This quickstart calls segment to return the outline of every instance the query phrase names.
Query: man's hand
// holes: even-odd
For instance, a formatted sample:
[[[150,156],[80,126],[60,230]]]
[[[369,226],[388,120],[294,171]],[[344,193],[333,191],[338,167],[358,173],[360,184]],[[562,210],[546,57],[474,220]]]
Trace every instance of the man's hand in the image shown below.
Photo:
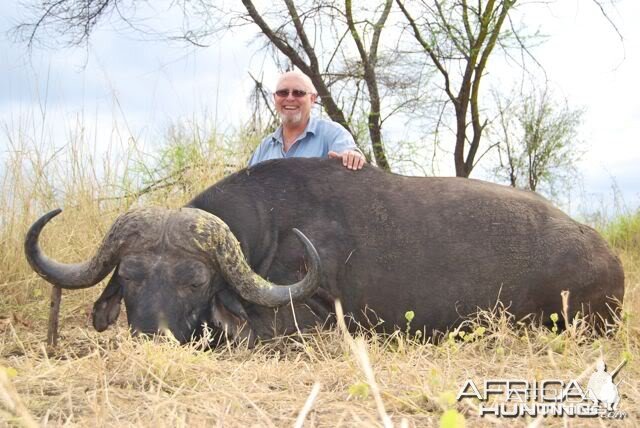
[[[365,158],[360,152],[353,150],[348,150],[341,153],[338,153],[334,151],[330,151],[328,154],[329,158],[341,158],[344,166],[349,169],[354,170],[360,170],[366,162]]]

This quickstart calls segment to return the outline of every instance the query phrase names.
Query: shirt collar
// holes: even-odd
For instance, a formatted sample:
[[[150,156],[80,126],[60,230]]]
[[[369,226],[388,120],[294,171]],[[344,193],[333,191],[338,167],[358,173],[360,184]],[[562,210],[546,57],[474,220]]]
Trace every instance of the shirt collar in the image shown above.
[[[315,136],[317,131],[318,123],[318,118],[311,116],[307,125],[304,132],[303,131],[302,138],[303,138],[309,133]],[[279,125],[272,135],[272,142],[281,144],[282,146],[283,142],[282,125]]]
[[[310,117],[310,119],[305,130],[305,135],[309,133],[310,133],[315,136],[318,124],[318,119],[315,117]]]

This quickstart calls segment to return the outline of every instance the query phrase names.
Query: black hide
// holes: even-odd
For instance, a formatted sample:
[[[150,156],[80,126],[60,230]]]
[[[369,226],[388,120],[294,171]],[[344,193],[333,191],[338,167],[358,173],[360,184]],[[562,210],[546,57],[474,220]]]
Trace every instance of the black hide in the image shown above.
[[[247,259],[256,272],[276,283],[292,283],[304,276],[303,249],[291,231],[295,227],[309,237],[320,254],[324,275],[322,289],[305,301],[296,304],[296,319],[301,330],[323,322],[332,310],[333,299],[340,299],[345,311],[365,325],[378,324],[378,329],[387,330],[406,325],[405,312],[414,310],[413,329],[442,330],[454,326],[461,317],[482,308],[492,308],[498,299],[519,319],[531,313],[547,318],[550,313],[561,313],[561,291],[570,290],[570,312],[588,312],[610,318],[610,297],[622,301],[624,277],[620,262],[596,231],[574,221],[537,194],[477,180],[460,178],[412,178],[386,173],[372,166],[356,172],[345,169],[337,159],[285,159],[265,162],[232,175],[212,186],[193,199],[188,205],[214,214],[226,222],[241,243]],[[248,317],[248,325],[256,335],[263,337],[296,331],[290,308],[283,307],[276,311],[247,303],[235,296],[233,313]]]

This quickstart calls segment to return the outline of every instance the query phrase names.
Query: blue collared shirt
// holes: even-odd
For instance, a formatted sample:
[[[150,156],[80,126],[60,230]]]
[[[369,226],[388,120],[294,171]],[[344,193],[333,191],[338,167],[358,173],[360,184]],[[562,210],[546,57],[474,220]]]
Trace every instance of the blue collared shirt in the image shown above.
[[[288,158],[293,157],[327,157],[329,151],[334,151],[340,153],[346,150],[354,150],[359,151],[352,136],[346,129],[336,122],[316,117],[311,117],[304,131],[285,154],[282,131],[282,126],[278,127],[275,132],[266,137],[256,149],[249,161],[249,166],[252,166],[260,162],[272,159]]]

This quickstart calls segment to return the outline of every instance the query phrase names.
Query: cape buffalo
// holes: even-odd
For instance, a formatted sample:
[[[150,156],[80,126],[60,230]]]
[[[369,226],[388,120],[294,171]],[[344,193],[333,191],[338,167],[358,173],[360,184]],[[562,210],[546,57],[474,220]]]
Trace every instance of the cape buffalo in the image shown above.
[[[284,159],[264,162],[231,175],[202,192],[180,210],[153,208],[130,211],[117,219],[93,259],[80,264],[60,264],[43,255],[37,241],[42,228],[57,212],[46,214],[31,227],[24,244],[30,265],[45,279],[65,289],[94,286],[115,268],[114,274],[93,308],[93,325],[101,332],[116,320],[123,296],[131,330],[151,334],[168,328],[181,343],[199,335],[204,323],[234,339],[269,337],[315,326],[331,316],[335,298],[357,322],[387,331],[406,324],[405,313],[411,309],[415,314],[411,328],[442,331],[456,325],[463,316],[502,301],[517,318],[561,312],[561,291],[570,290],[570,310],[610,318],[609,297],[622,302],[625,279],[620,261],[595,230],[574,221],[537,194],[477,180],[458,178],[417,178],[389,174],[369,165],[359,172],[349,171],[334,159]],[[304,246],[295,238],[294,228],[300,229]]]

